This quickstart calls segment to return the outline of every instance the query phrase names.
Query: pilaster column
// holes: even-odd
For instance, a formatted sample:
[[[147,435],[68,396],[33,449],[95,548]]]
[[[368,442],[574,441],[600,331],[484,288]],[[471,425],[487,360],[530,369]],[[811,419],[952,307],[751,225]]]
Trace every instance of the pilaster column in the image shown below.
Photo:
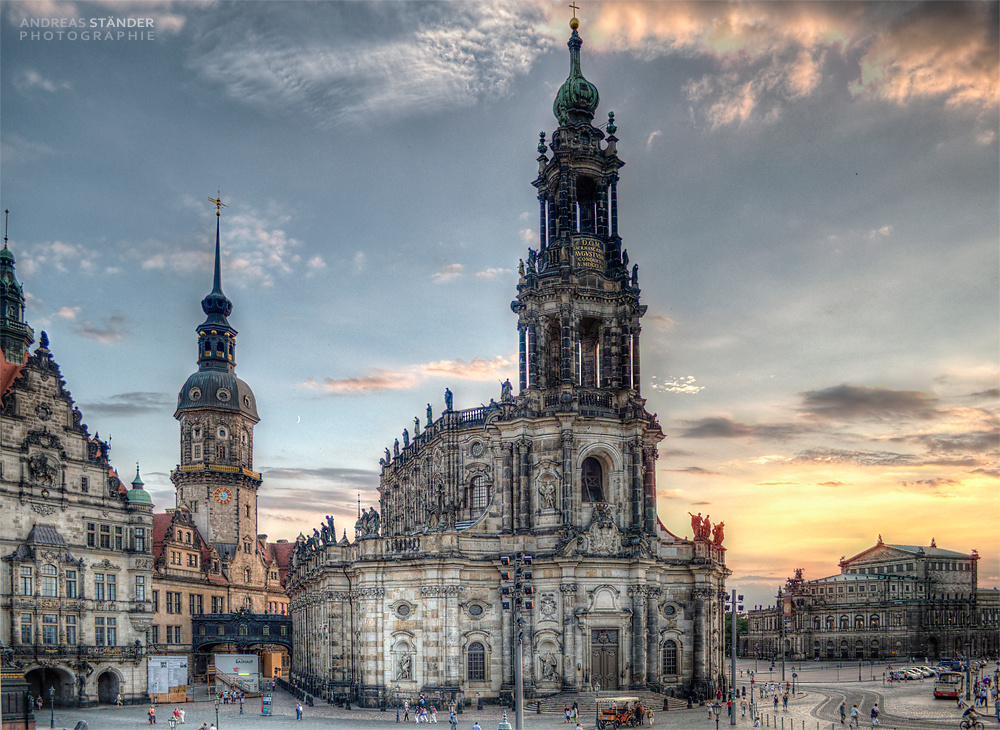
[[[562,458],[562,501],[563,525],[572,525],[573,499],[573,468],[572,463],[573,451],[573,431],[564,428],[561,432]]]
[[[650,534],[656,533],[656,497],[655,474],[655,464],[658,457],[658,452],[655,446],[641,450],[644,457],[644,470],[643,477],[645,522],[644,527],[645,531]]]
[[[645,678],[646,672],[646,623],[647,617],[645,607],[646,588],[642,585],[629,586],[628,592],[632,609],[631,630],[632,634],[630,667],[627,679],[629,686],[634,686],[633,677],[640,677]]]
[[[575,612],[575,606],[577,587],[577,583],[560,584],[562,618],[563,658],[563,691],[576,691],[578,679],[577,670],[577,636],[578,630]]]
[[[659,614],[657,603],[661,591],[659,587],[648,585],[646,597],[647,631],[646,653],[647,657],[645,674],[647,687],[652,687],[660,684],[658,667],[659,651],[658,653],[660,628],[659,624]]]
[[[527,387],[527,348],[526,344],[528,323],[521,322],[518,326],[519,340],[519,389],[522,393]]]
[[[642,456],[641,443],[635,442],[629,449],[631,466],[629,503],[631,507],[631,528],[635,530],[641,529],[642,523],[642,476],[641,472]]]

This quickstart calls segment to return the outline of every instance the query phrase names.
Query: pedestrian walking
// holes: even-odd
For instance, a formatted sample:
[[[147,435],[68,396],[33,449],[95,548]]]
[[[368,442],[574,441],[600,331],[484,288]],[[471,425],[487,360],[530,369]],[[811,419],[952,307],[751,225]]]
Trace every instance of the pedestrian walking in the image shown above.
[[[451,730],[457,730],[457,718],[456,713],[453,708],[450,714],[449,721],[450,726]]]
[[[404,701],[404,714],[403,721],[406,722],[409,720],[409,701],[408,699]]]
[[[179,711],[180,720],[180,724],[186,724],[185,715],[186,717],[186,711],[184,708],[180,708]]]
[[[854,704],[850,712],[850,718],[849,727],[854,726],[852,727],[859,728],[859,721],[860,713],[857,704]]]
[[[437,722],[437,713],[436,706],[431,705],[430,714],[430,722],[436,724]]]
[[[841,724],[845,724],[846,712],[846,700],[842,700],[842,701],[839,707],[840,719]]]
[[[788,708],[788,704],[789,696],[787,692],[783,695],[782,699],[783,705],[783,711],[787,712]]]
[[[301,720],[302,718],[303,710],[301,702],[297,702],[295,707],[296,713],[296,720]]]
[[[650,725],[652,727],[654,723],[653,709],[650,707],[646,709],[646,715]]]
[[[119,707],[123,705],[123,701],[121,693],[118,693],[116,697],[115,704]]]
[[[156,710],[154,705],[150,705],[148,712],[148,723],[151,725],[156,723]]]
[[[474,724],[472,730],[482,730],[477,720]]]

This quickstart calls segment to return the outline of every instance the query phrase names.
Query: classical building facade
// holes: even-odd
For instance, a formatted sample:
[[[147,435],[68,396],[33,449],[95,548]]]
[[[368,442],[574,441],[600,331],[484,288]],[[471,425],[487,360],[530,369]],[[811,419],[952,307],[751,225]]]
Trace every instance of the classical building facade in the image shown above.
[[[34,697],[42,694],[48,707],[50,688],[58,705],[82,705],[114,701],[119,693],[127,700],[142,697],[145,690],[145,634],[153,619],[150,592],[152,577],[152,502],[137,476],[132,488],[122,483],[109,460],[109,445],[90,433],[72,399],[43,331],[33,353],[34,333],[24,320],[24,295],[14,273],[14,257],[5,244],[0,256],[0,335],[6,377],[0,416],[0,513],[4,526],[0,533],[0,641],[9,651],[10,666],[24,674]]]
[[[279,654],[278,667],[287,666],[291,635],[290,621],[277,623],[273,643],[251,634],[247,618],[258,614],[287,615],[287,599],[283,587],[293,544],[283,541],[268,543],[266,535],[258,534],[257,496],[263,480],[253,469],[253,430],[259,419],[254,392],[235,373],[237,332],[228,321],[233,305],[222,291],[219,228],[221,216],[217,216],[214,287],[201,303],[207,319],[197,327],[198,370],[189,377],[180,390],[175,415],[180,425],[180,462],[170,476],[176,490],[176,508],[153,516],[153,551],[155,562],[152,597],[155,614],[150,636],[151,654],[187,656],[190,677],[205,680],[211,671],[213,652]]]
[[[630,267],[618,226],[619,160],[613,114],[604,131],[593,123],[599,92],[580,72],[580,39],[575,18],[570,42],[570,75],[556,96],[554,110],[559,125],[548,144],[543,133],[538,149],[539,251],[529,249],[511,307],[518,317],[519,389],[505,382],[497,399],[480,408],[455,411],[449,390],[440,416],[428,405],[423,427],[418,418],[381,460],[380,508],[360,517],[354,542],[336,541],[332,523],[298,544],[288,585],[297,647],[291,676],[313,692],[375,697],[397,687],[405,694],[502,696],[513,690],[517,635],[522,636],[524,686],[528,696],[596,686],[606,690],[644,688],[707,691],[721,679],[725,565],[720,526],[712,540],[706,523],[694,540],[679,539],[657,518],[655,464],[662,430],[640,394],[640,302],[637,265]],[[518,556],[531,555],[533,564],[518,576],[533,595],[502,594]],[[514,623],[519,601],[522,624]]]
[[[776,606],[749,612],[748,636],[741,637],[741,650],[745,656],[768,658],[784,656],[791,659],[866,660],[917,657],[997,656],[1000,633],[1000,594],[995,590],[978,589],[977,551],[967,554],[936,547],[933,538],[929,546],[884,544],[880,535],[877,544],[853,557],[841,560],[839,574],[806,582],[800,571],[785,583]]]

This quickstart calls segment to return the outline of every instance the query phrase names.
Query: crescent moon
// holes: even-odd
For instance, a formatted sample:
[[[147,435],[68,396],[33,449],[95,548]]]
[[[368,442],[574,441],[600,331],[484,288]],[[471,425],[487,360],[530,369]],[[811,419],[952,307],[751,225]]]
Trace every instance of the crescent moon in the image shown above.
[[[297,420],[296,422],[297,424],[301,422],[301,416],[297,416]]]

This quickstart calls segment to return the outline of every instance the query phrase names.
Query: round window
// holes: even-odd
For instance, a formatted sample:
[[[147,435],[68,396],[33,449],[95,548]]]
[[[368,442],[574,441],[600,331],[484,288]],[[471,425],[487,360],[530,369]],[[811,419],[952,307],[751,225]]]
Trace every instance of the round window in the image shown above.
[[[662,607],[662,611],[665,616],[671,616],[675,614],[676,610],[674,606],[670,605],[665,605]]]
[[[201,392],[199,388],[194,387],[189,390],[189,398],[193,401],[200,400],[201,396]]]
[[[472,443],[470,450],[471,454],[475,457],[479,457],[483,455],[484,451],[484,445],[480,442],[477,441]]]
[[[220,388],[217,392],[217,397],[219,401],[224,402],[228,402],[231,397],[230,391],[224,388]]]
[[[397,609],[397,615],[401,617],[401,618],[405,618],[409,616],[411,612],[411,607],[407,604],[401,604]]]
[[[484,610],[482,605],[477,604],[473,604],[469,606],[468,612],[472,616],[479,616],[483,614]]]

